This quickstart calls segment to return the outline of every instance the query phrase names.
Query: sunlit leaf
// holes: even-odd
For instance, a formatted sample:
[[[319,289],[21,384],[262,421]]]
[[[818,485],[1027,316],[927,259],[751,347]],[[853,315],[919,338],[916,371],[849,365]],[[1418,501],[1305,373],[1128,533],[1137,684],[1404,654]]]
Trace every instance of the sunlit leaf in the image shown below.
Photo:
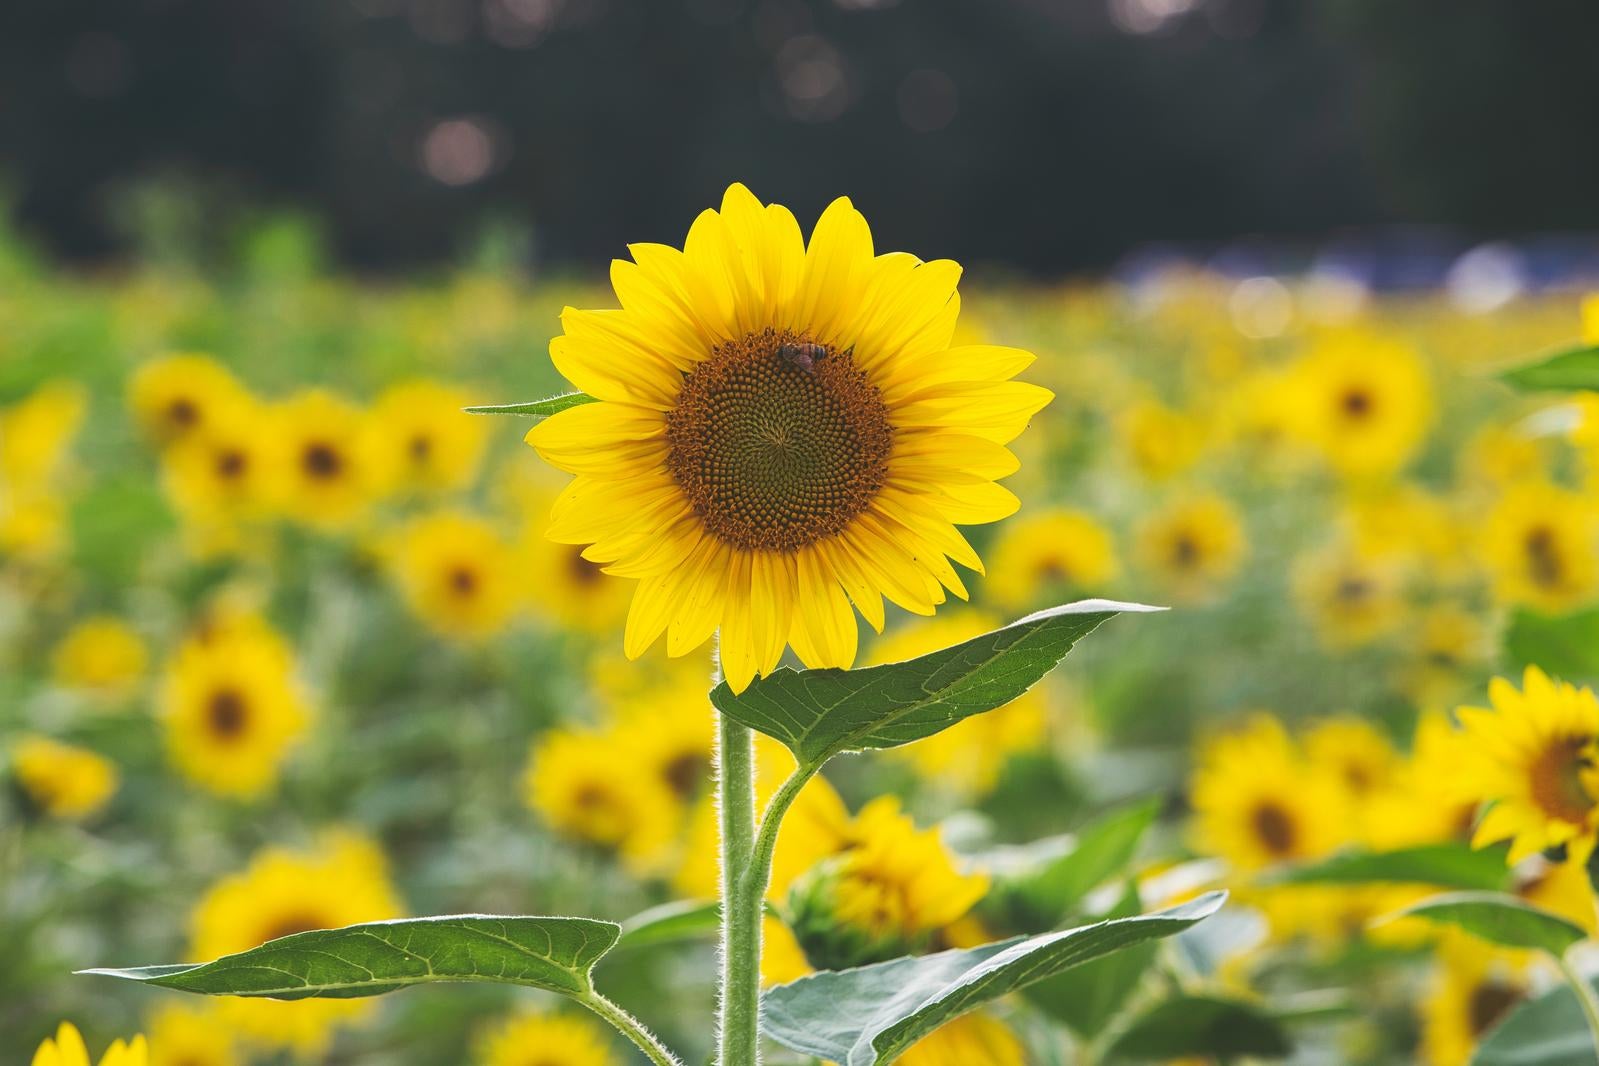
[[[1573,945],[1587,938],[1587,933],[1582,927],[1565,918],[1537,908],[1514,896],[1487,892],[1461,892],[1446,894],[1423,900],[1401,911],[1399,915],[1423,917],[1433,921],[1456,926],[1477,937],[1506,947],[1541,950],[1557,957],[1562,956]]]
[[[711,699],[722,714],[788,744],[804,766],[815,768],[842,751],[894,747],[936,734],[966,718],[1008,704],[1045,676],[1080,638],[1117,613],[1157,611],[1161,608],[1091,599],[1050,609],[948,648],[904,662],[847,671],[780,669],[735,695],[725,682],[712,690]]]
[[[487,405],[471,406],[464,409],[467,413],[526,416],[538,418],[548,417],[574,407],[590,403],[597,402],[597,398],[581,392],[571,392],[534,401],[497,405]]]
[[[1123,1007],[1156,960],[1159,944],[1152,940],[1070,969],[1032,985],[1025,992],[1027,1000],[1044,1013],[1066,1025],[1080,1037],[1091,1039],[1099,1034]],[[1102,919],[1132,917],[1140,911],[1140,902],[1136,887],[1130,885],[1122,899]]]
[[[1518,389],[1526,391],[1562,391],[1599,390],[1599,345],[1587,345],[1562,350],[1534,362],[1517,367],[1501,374],[1500,378]]]
[[[1473,849],[1465,844],[1441,843],[1383,852],[1344,852],[1325,859],[1291,868],[1270,879],[1277,884],[1342,884],[1395,883],[1430,885],[1451,889],[1497,891],[1505,887],[1509,879],[1503,848]]]
[[[989,1002],[1075,967],[1186,929],[1218,910],[1226,893],[1212,893],[1180,906],[1152,914],[1107,921],[1074,929],[919,957],[907,957],[845,971],[824,971],[769,990],[762,1000],[766,1034],[789,1049],[847,1066],[873,1066],[891,1061],[938,1027]]]
[[[1550,675],[1576,682],[1599,680],[1599,609],[1588,609],[1564,615],[1552,616],[1526,610],[1515,611],[1507,628],[1504,639],[1504,653],[1508,665],[1518,671],[1528,665],[1537,665]]]

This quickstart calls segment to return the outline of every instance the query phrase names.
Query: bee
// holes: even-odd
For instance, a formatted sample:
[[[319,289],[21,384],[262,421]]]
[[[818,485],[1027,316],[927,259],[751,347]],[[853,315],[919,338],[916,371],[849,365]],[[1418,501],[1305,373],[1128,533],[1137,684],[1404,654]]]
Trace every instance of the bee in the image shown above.
[[[807,373],[813,373],[816,363],[822,360],[828,353],[827,346],[804,340],[795,340],[779,346],[777,354],[791,364]]]

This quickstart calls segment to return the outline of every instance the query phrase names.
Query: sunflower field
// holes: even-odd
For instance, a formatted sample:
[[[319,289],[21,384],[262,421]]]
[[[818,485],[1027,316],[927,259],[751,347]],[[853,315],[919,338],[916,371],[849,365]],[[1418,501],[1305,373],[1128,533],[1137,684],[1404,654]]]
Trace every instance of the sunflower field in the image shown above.
[[[291,222],[265,224],[221,271],[168,262],[87,276],[57,269],[9,234],[0,246],[0,1048],[36,1066],[621,1066],[635,1062],[1044,1066],[1130,1062],[1584,1066],[1595,1062],[1596,899],[1589,872],[1599,817],[1599,618],[1599,354],[1599,301],[1561,290],[1466,310],[1437,293],[1380,294],[1321,276],[1239,279],[1175,269],[1132,283],[1049,285],[967,278],[954,263],[883,252],[847,200],[800,221],[735,185],[678,248],[636,244],[609,272],[532,278],[489,257],[413,283],[361,281],[323,271],[311,235]]]

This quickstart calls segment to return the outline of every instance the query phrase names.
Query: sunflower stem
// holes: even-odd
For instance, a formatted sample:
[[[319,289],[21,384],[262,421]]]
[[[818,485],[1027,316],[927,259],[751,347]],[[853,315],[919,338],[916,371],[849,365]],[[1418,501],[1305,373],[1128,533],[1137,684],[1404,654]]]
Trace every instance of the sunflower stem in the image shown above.
[[[656,1037],[641,1023],[618,1005],[592,989],[587,996],[580,998],[579,1002],[612,1025],[638,1047],[655,1066],[682,1066],[681,1061]]]
[[[756,832],[754,742],[752,730],[719,714],[717,790],[720,818],[722,925],[718,1064],[722,1066],[757,1066],[758,1054],[759,985],[764,878],[755,877],[754,849]]]
[[[1592,986],[1576,969],[1571,963],[1569,955],[1557,957],[1557,962],[1563,976],[1571,986],[1583,1010],[1594,1045],[1596,1054],[1599,1055],[1599,998]]]

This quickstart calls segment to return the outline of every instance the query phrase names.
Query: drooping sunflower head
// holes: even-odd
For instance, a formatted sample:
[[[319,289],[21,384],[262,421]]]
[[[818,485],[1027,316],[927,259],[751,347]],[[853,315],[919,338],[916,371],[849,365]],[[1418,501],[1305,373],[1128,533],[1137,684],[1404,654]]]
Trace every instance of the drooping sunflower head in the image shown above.
[[[1527,666],[1521,690],[1501,677],[1489,683],[1490,708],[1462,707],[1458,711],[1473,757],[1462,766],[1463,780],[1478,800],[1492,804],[1478,826],[1474,840],[1478,846],[1510,839],[1512,864],[1546,849],[1564,848],[1573,860],[1581,863],[1591,853],[1599,820],[1599,700],[1591,690],[1552,680],[1535,666]]]
[[[576,406],[537,425],[527,438],[551,464],[576,476],[554,505],[549,535],[619,576],[638,579],[623,645],[634,657],[665,633],[670,653],[683,655],[719,631],[722,666],[735,690],[774,668],[787,644],[810,666],[848,666],[855,656],[857,634],[850,601],[880,630],[884,597],[915,613],[931,614],[948,592],[966,595],[951,560],[975,570],[982,564],[955,526],[999,520],[1017,509],[1016,497],[996,483],[1019,465],[1005,446],[1050,399],[1048,390],[1010,380],[1033,360],[1029,353],[986,345],[951,346],[959,310],[957,265],[898,253],[877,255],[865,219],[843,198],[829,206],[806,244],[792,214],[734,185],[718,210],[701,213],[681,250],[657,245],[633,245],[633,260],[613,263],[612,278],[621,310],[563,312],[564,333],[550,345],[556,368],[599,403]]]

